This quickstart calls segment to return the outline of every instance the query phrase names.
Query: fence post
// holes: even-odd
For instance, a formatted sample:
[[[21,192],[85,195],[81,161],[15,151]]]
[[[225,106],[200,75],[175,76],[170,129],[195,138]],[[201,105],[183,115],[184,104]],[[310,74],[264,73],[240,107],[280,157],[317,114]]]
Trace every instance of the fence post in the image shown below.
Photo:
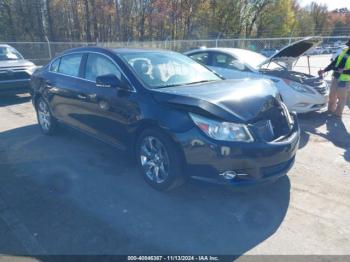
[[[126,46],[128,47],[129,45],[129,43],[131,39],[131,38],[130,36],[127,40]]]
[[[219,33],[215,41],[215,46],[217,49],[218,45],[218,40],[220,39],[221,33]]]
[[[48,47],[49,57],[51,61],[52,58],[52,54],[51,49],[50,42],[47,36],[45,36],[45,39],[47,43]]]
[[[164,48],[165,49],[167,49],[167,43],[170,38],[169,36],[165,39]]]
[[[294,28],[292,28],[289,39],[289,46],[291,44],[294,31]]]

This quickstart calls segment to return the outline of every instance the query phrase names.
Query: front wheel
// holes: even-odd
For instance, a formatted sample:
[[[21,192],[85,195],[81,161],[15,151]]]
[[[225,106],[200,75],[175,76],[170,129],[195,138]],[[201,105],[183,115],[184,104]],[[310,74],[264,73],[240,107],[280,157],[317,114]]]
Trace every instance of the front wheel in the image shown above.
[[[56,130],[57,126],[56,127],[56,122],[54,118],[51,113],[48,103],[42,98],[39,98],[36,104],[36,109],[38,122],[43,133],[49,135],[53,134]]]
[[[181,156],[178,149],[176,150],[177,146],[168,136],[157,130],[152,130],[150,129],[143,132],[138,139],[136,146],[136,155],[139,167],[146,182],[156,189],[165,191],[170,190],[182,184],[184,180],[184,177],[182,173],[183,167],[182,169],[183,164],[181,160]]]

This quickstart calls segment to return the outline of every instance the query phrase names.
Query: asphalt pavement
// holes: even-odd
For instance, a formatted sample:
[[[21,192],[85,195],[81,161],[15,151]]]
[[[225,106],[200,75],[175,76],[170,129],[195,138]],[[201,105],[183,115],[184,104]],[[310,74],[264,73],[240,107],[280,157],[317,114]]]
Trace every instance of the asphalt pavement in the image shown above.
[[[28,96],[0,98],[0,254],[10,255],[77,254],[288,254],[350,254],[350,111],[347,107],[342,121],[318,112],[300,116],[302,137],[295,165],[288,175],[274,183],[243,188],[231,188],[190,180],[184,186],[167,193],[155,191],[144,182],[130,157],[114,148],[81,134],[65,129],[55,136],[44,136],[40,131]]]

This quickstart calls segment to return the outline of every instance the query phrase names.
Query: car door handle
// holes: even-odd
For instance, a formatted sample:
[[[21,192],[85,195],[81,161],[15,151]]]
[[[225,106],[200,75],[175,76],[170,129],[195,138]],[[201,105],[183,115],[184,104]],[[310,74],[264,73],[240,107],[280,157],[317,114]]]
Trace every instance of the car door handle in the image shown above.
[[[87,96],[80,94],[78,94],[77,97],[82,100],[86,100],[87,98]]]
[[[51,82],[50,81],[46,81],[46,87],[49,88],[53,88],[53,86]]]

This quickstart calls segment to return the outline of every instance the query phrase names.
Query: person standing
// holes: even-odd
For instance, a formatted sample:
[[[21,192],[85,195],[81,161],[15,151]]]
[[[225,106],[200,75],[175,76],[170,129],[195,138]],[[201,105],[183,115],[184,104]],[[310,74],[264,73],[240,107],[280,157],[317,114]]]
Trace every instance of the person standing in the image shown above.
[[[347,98],[350,87],[350,39],[346,44],[347,47],[324,69],[318,72],[319,76],[322,77],[324,73],[333,70],[334,72],[330,90],[328,107],[328,111],[336,116],[341,118],[345,106],[347,102]]]

